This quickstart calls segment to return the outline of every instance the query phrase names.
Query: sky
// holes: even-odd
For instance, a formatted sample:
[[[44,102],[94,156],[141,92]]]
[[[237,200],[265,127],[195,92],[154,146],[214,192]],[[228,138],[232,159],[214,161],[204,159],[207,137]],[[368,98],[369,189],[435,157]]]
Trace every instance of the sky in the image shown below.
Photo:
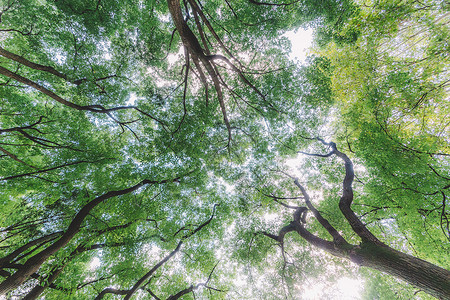
[[[308,53],[308,48],[312,47],[313,33],[313,29],[304,30],[300,28],[296,31],[290,31],[283,35],[290,40],[292,45],[290,57],[291,60],[297,60],[300,62],[304,62],[306,58]]]

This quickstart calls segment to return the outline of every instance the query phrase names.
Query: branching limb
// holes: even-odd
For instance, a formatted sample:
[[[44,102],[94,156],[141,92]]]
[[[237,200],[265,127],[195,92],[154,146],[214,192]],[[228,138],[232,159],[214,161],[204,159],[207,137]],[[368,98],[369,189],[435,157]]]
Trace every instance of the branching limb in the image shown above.
[[[34,63],[28,60],[23,57],[10,52],[1,47],[0,48],[0,55],[17,62],[28,67],[36,70],[43,71],[50,73],[71,83],[76,84],[80,84],[81,82],[76,83],[76,81],[72,81],[68,79],[68,76],[58,71],[52,67]]]
[[[339,151],[335,143],[329,143],[333,150],[333,153],[344,161],[344,164],[346,173],[343,182],[343,190],[341,198],[339,203],[339,207],[342,213],[349,223],[356,234],[364,241],[369,241],[382,246],[386,245],[379,240],[371,233],[354,212],[351,208],[351,205],[353,201],[353,192],[352,185],[354,178],[354,173],[353,164],[349,157],[345,154]]]
[[[180,250],[184,240],[190,237],[195,234],[211,222],[215,215],[215,209],[217,205],[214,205],[212,214],[210,218],[199,226],[196,229],[182,237],[178,244],[176,248],[161,260],[149,271],[136,282],[133,287],[127,290],[119,290],[108,288],[102,291],[95,299],[98,300],[103,298],[103,296],[112,291],[113,294],[116,291],[120,291],[121,295],[125,295],[124,300],[130,299],[134,293],[138,290],[149,277],[157,270],[169,260]],[[173,298],[176,299],[178,298]]]
[[[29,134],[24,130],[20,129],[17,129],[17,133],[18,131],[23,136],[28,139],[37,144],[48,148],[65,148],[76,151],[82,152],[82,150],[76,149],[69,146],[65,146],[55,142],[42,138],[33,136]],[[34,128],[32,128],[38,131],[40,131]]]
[[[219,44],[222,50],[228,55],[232,58],[237,61],[229,50],[224,44],[218,35],[215,31],[208,19],[203,12],[203,11],[198,5],[196,1],[197,0],[188,0],[192,7],[195,12],[199,14],[203,22],[204,22],[208,29],[214,37],[215,39]],[[210,55],[209,50],[208,52],[207,50],[206,55]]]
[[[196,229],[189,233],[184,236],[183,235],[183,239],[186,239],[195,234],[199,231],[204,227],[208,225],[213,219],[215,215],[215,213],[216,207],[220,205],[221,204],[214,204],[213,209],[213,211],[209,219],[196,228]]]
[[[301,151],[298,151],[298,153],[310,156],[320,157],[324,157],[324,158],[332,156],[334,154],[334,150],[333,145],[335,146],[335,143],[332,142],[328,143],[326,142],[322,139],[318,137],[314,138],[302,137],[309,140],[317,140],[319,141],[326,146],[327,146],[332,148],[330,152],[326,154],[309,153]]]
[[[233,64],[229,59],[222,55],[214,54],[216,55],[211,55],[207,56],[208,59],[213,61],[215,60],[219,60],[224,61],[227,65],[231,67],[232,70],[238,74],[242,81],[257,93],[270,107],[273,107],[270,102],[267,102],[265,97],[260,90],[255,87],[244,75],[242,71]]]
[[[15,258],[28,249],[38,244],[50,241],[55,239],[63,233],[62,231],[59,231],[42,237],[29,242],[22,246],[18,248],[14,251],[6,256],[0,259],[0,268],[3,268],[4,265],[10,262]]]
[[[334,242],[338,245],[344,245],[348,244],[346,241],[339,233],[320,213],[312,204],[310,200],[310,198],[308,194],[304,188],[299,182],[297,178],[294,182],[301,191],[305,200],[305,202],[308,208],[313,214],[314,216],[318,221],[327,231],[332,237]]]
[[[233,56],[229,49],[225,46],[205,15],[202,10],[197,1],[193,0],[187,0],[190,4],[194,13],[194,18],[196,19],[196,23],[204,49],[202,47],[199,41],[186,22],[183,16],[180,4],[178,0],[167,0],[170,13],[183,43],[190,53],[203,84],[207,91],[206,76],[202,73],[207,73],[212,81],[215,89],[224,121],[228,131],[228,146],[230,145],[232,132],[230,122],[228,116],[223,93],[220,73],[215,65],[214,60],[219,59],[223,61],[232,68],[246,84],[252,88],[255,92],[265,100],[265,96],[244,76],[242,70],[237,67],[225,57],[220,55],[210,55],[210,51],[208,47],[208,42],[200,23],[199,16],[226,54],[232,58]],[[268,106],[272,108],[271,104],[265,101]],[[202,68],[206,69],[206,72],[203,72]]]
[[[299,207],[300,206],[293,205],[289,205],[279,200],[292,200],[305,199],[302,197],[279,197],[273,194],[274,193],[268,194],[264,193],[263,191],[257,188],[256,189],[257,191],[266,197],[273,199],[276,202],[284,207],[291,209],[298,209]]]
[[[40,116],[39,120],[34,123],[30,125],[20,127],[16,127],[4,129],[0,129],[0,134],[3,133],[10,132],[27,129],[33,129],[41,133],[37,128],[35,128],[33,127],[41,123],[44,117],[45,116]]]
[[[266,196],[271,198],[277,203],[289,209],[298,209],[298,206],[295,206],[289,205],[279,200],[283,198],[281,198],[269,195],[266,195]],[[290,198],[293,199],[299,199],[297,198]]]
[[[341,257],[347,258],[348,257],[346,249],[342,249],[339,245],[337,245],[333,242],[322,239],[308,231],[300,222],[294,222],[296,221],[292,222],[291,221],[291,225],[297,233],[309,243],[332,254],[336,256]]]
[[[307,139],[320,141],[322,144],[331,148],[329,153],[324,155],[320,154],[312,154],[299,151],[300,153],[312,156],[325,157],[330,157],[331,155],[335,155],[344,161],[344,164],[346,173],[343,182],[343,192],[339,203],[339,207],[342,213],[347,220],[354,231],[363,241],[369,241],[385,247],[385,244],[378,240],[367,228],[360,219],[359,219],[351,208],[351,205],[353,201],[353,193],[352,184],[355,176],[352,162],[348,156],[338,150],[336,144],[333,142],[328,142],[318,137],[314,138],[307,138]],[[318,219],[324,228],[328,228],[322,222]],[[331,234],[330,230],[328,232],[335,238],[336,233]]]
[[[260,232],[270,238],[271,238],[280,243],[283,251],[284,247],[284,236],[288,233],[294,231],[296,232],[303,238],[313,245],[329,252],[336,256],[343,257],[347,257],[346,251],[342,249],[337,245],[333,242],[325,240],[316,236],[310,232],[305,228],[301,222],[297,221],[293,221],[286,225],[280,230],[278,235],[274,235],[266,232]]]

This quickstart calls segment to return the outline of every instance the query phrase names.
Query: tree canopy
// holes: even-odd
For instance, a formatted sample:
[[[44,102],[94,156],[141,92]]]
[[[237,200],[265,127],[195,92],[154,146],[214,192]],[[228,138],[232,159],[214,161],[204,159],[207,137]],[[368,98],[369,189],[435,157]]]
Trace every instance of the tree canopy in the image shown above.
[[[338,279],[355,278],[364,286],[358,297],[366,299],[450,299],[450,216],[449,61],[449,2],[435,0],[305,1],[287,0],[165,0],[0,0],[0,277],[0,293],[10,299],[339,299]],[[305,63],[289,60],[291,45],[284,33],[313,28],[315,42]],[[316,296],[310,294],[315,284],[324,288]]]

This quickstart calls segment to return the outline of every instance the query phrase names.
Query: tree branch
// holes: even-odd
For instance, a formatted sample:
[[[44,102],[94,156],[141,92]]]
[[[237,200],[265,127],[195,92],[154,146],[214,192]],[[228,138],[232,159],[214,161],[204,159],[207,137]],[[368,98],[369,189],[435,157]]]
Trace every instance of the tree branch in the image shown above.
[[[304,197],[306,205],[313,214],[314,216],[318,221],[327,231],[333,238],[334,243],[338,245],[347,245],[348,243],[338,232],[320,213],[312,204],[310,200],[310,198],[308,194],[304,188],[299,182],[296,178],[294,182],[301,191]]]
[[[30,176],[37,174],[43,173],[54,170],[70,166],[83,163],[93,163],[98,162],[105,159],[99,159],[101,160],[91,161],[87,161],[83,160],[75,162],[65,164],[49,168],[41,170],[34,172],[10,176],[8,177],[0,178],[0,181],[5,180],[9,180],[23,177]]]
[[[301,1],[299,0],[288,3],[275,3],[261,2],[254,0],[247,0],[251,3],[257,5],[274,6],[289,6],[299,2]]]
[[[354,173],[353,164],[347,155],[339,151],[335,143],[329,143],[333,150],[333,153],[344,161],[344,164],[346,173],[343,182],[343,190],[341,198],[339,203],[339,207],[342,213],[347,220],[354,231],[364,241],[369,241],[374,243],[378,245],[385,246],[385,244],[383,243],[371,233],[354,212],[351,208],[351,205],[353,201],[353,192],[352,185],[354,178]]]
[[[10,52],[1,47],[0,48],[0,55],[17,62],[21,64],[36,70],[43,71],[50,73],[71,83],[76,84],[78,84],[74,81],[68,80],[68,76],[56,70],[52,67],[34,63],[28,60],[23,57]]]

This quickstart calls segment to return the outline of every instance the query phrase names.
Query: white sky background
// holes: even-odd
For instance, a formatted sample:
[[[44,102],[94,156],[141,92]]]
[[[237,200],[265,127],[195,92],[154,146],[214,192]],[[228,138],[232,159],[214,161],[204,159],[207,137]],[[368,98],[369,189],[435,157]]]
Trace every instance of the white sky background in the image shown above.
[[[291,50],[290,59],[294,61],[298,60],[298,62],[303,63],[306,58],[308,53],[308,49],[312,46],[313,36],[313,29],[302,30],[301,28],[295,31],[290,31],[283,35],[288,38],[291,42],[292,46]]]

